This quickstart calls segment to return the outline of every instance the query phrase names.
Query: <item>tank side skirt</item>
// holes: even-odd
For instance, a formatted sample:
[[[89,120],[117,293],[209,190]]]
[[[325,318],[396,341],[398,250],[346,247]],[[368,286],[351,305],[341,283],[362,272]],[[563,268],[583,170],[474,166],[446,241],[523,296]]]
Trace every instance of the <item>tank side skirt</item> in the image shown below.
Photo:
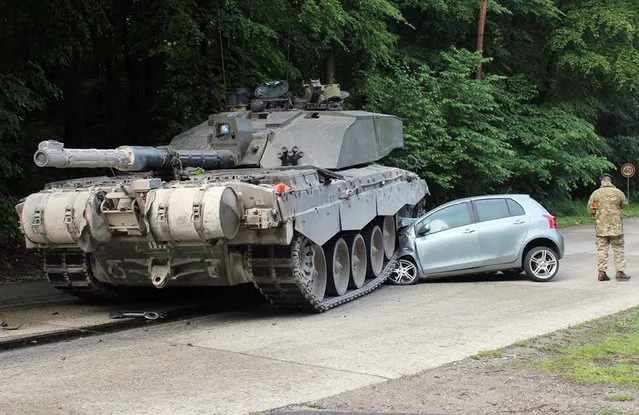
[[[343,172],[346,179],[332,182],[328,185],[319,184],[294,191],[295,197],[282,196],[284,203],[292,203],[295,220],[295,229],[319,245],[322,245],[335,235],[341,231],[350,231],[360,229],[377,216],[395,215],[404,205],[417,203],[428,191],[425,182],[407,175],[399,169],[378,170],[378,167],[367,167]]]

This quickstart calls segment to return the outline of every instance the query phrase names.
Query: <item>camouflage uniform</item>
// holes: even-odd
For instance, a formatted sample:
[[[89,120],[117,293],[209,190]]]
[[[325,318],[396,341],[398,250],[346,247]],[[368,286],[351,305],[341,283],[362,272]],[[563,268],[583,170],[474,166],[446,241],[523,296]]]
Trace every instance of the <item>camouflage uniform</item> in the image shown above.
[[[621,210],[629,205],[625,194],[611,183],[602,183],[601,187],[593,192],[589,199],[587,207],[590,214],[595,214],[595,226],[596,234],[595,238],[597,254],[597,267],[600,272],[607,271],[609,247],[612,246],[614,256],[615,268],[616,272],[624,272],[626,265],[624,247],[624,233],[621,215]]]

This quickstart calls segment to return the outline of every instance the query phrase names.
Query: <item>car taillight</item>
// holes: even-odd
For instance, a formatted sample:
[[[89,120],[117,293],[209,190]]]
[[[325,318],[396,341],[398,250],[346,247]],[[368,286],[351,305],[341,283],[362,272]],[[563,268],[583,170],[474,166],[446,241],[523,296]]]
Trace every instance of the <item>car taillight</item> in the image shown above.
[[[557,229],[558,227],[557,222],[555,217],[549,214],[544,214],[543,216],[548,220],[550,228],[553,229]]]

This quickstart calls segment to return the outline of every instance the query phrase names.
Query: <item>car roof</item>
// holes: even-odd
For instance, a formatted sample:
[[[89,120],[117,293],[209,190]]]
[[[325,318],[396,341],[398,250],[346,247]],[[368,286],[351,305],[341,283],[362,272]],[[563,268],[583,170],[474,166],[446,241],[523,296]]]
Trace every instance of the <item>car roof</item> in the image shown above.
[[[490,199],[507,198],[511,198],[519,202],[526,203],[527,201],[534,200],[529,194],[488,194],[484,195],[473,196],[459,199],[453,200],[438,206],[430,210],[438,209],[448,206],[463,202],[473,201],[481,199]]]
[[[492,194],[490,195],[485,195],[475,196],[467,198],[469,200],[474,200],[492,198],[511,198],[517,200],[521,200],[532,199],[530,195],[526,194]]]

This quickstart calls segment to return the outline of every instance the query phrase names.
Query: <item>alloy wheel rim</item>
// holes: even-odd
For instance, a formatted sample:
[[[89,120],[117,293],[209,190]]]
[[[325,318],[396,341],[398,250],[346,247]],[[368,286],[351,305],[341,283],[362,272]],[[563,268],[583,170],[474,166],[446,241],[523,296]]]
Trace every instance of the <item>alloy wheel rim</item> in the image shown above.
[[[412,283],[415,279],[417,275],[416,267],[410,260],[401,259],[397,261],[396,265],[391,274],[389,278],[396,284],[405,284]]]
[[[555,252],[545,249],[541,250],[533,255],[530,260],[530,268],[534,276],[541,279],[547,279],[552,277],[556,271],[557,267],[557,259],[554,253]]]

